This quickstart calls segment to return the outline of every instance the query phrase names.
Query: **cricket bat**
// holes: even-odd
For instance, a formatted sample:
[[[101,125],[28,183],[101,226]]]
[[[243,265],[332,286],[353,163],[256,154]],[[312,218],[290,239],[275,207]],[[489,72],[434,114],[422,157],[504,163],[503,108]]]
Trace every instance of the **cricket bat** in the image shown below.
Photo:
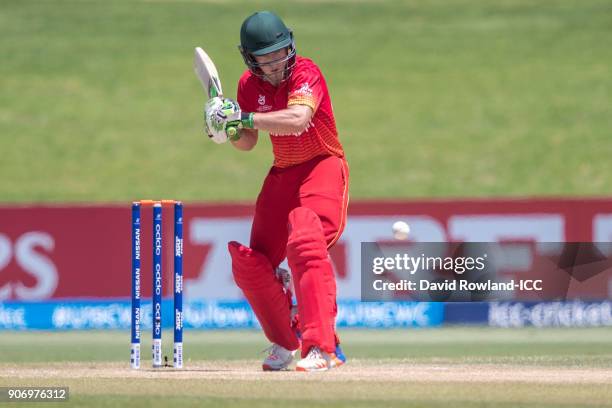
[[[212,60],[204,50],[200,47],[196,47],[194,55],[194,70],[203,87],[203,88],[209,99],[216,97],[223,97],[223,92],[221,83],[217,69]],[[234,126],[227,129],[227,133],[230,138],[236,135],[237,130]]]

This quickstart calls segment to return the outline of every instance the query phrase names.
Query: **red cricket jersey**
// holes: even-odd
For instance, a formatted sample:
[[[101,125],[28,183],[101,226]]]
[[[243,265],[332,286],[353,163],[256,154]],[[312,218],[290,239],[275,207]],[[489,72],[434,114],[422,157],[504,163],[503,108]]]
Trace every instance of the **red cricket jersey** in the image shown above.
[[[297,55],[296,63],[290,78],[282,83],[277,87],[257,77],[247,70],[239,80],[237,100],[243,111],[248,112],[269,112],[285,109],[289,106],[297,104],[309,106],[313,109],[314,114],[306,129],[300,135],[280,135],[270,134],[273,147],[274,159],[274,167],[287,167],[305,162],[316,156],[325,155],[344,156],[343,149],[338,137],[331,101],[325,80],[319,68],[309,59]]]

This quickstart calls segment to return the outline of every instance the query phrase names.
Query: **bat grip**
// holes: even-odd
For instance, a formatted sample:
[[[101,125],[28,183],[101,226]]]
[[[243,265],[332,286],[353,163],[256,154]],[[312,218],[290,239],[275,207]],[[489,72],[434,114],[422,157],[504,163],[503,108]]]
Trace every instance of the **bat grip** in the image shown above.
[[[233,127],[229,127],[226,129],[226,133],[229,139],[232,140],[237,140],[236,135],[238,134],[238,130],[237,128],[232,126]]]

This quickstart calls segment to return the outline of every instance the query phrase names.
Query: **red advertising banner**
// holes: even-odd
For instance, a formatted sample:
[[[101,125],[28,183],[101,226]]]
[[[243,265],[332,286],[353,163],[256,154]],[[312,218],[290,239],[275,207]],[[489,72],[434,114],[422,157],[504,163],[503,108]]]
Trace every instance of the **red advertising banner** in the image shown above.
[[[107,298],[130,297],[130,202],[125,205],[48,205],[0,206],[0,300],[42,300],[56,298]],[[410,240],[428,242],[454,241],[495,242],[612,242],[612,199],[482,199],[478,200],[363,201],[350,203],[348,223],[343,236],[331,253],[337,273],[339,298],[356,299],[360,294],[360,243],[392,240],[391,224],[398,220],[406,221],[411,227]],[[186,202],[184,212],[184,263],[185,297],[195,299],[240,299],[241,295],[232,280],[226,245],[230,239],[248,243],[253,206],[245,204],[194,204]],[[150,209],[143,209],[142,220],[143,296],[151,294],[151,235],[152,215]],[[173,207],[166,206],[163,213],[164,239],[164,293],[171,292]],[[588,295],[592,297],[609,297],[612,290],[611,274],[601,274],[590,286]],[[612,253],[612,249],[603,246],[602,250]]]

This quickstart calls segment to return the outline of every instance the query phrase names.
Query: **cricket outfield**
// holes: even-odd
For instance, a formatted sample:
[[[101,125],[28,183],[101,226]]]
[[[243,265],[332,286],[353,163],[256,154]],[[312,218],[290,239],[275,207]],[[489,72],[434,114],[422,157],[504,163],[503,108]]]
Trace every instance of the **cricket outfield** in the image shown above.
[[[610,348],[611,328],[575,329],[502,329],[457,327],[453,328],[409,330],[346,330],[341,333],[349,363],[341,368],[326,373],[300,373],[292,371],[273,373],[262,373],[259,368],[266,342],[260,333],[253,331],[195,331],[186,333],[185,370],[151,369],[149,352],[143,354],[143,368],[138,371],[129,369],[129,335],[124,332],[62,332],[58,333],[4,332],[0,337],[3,358],[0,364],[0,386],[68,386],[70,390],[70,405],[93,406],[223,406],[340,406],[525,407],[597,407],[612,406],[612,352]],[[143,350],[150,350],[150,341],[145,336]],[[166,343],[165,354],[172,355]]]
[[[110,0],[70,1],[3,0],[0,10],[0,56],[0,131],[1,173],[0,200],[10,202],[129,201],[136,197],[179,197],[186,201],[254,200],[272,159],[270,142],[265,136],[249,154],[211,143],[203,133],[203,106],[206,99],[192,69],[193,47],[203,46],[217,65],[226,95],[235,95],[237,81],[245,67],[237,48],[241,21],[257,8],[276,10],[294,31],[299,54],[315,59],[326,76],[341,137],[351,168],[351,199],[378,198],[545,195],[607,195],[612,181],[612,146],[610,142],[612,89],[608,71],[612,63],[612,3],[606,0],[537,2],[526,0],[394,1],[240,2],[236,1]]]

